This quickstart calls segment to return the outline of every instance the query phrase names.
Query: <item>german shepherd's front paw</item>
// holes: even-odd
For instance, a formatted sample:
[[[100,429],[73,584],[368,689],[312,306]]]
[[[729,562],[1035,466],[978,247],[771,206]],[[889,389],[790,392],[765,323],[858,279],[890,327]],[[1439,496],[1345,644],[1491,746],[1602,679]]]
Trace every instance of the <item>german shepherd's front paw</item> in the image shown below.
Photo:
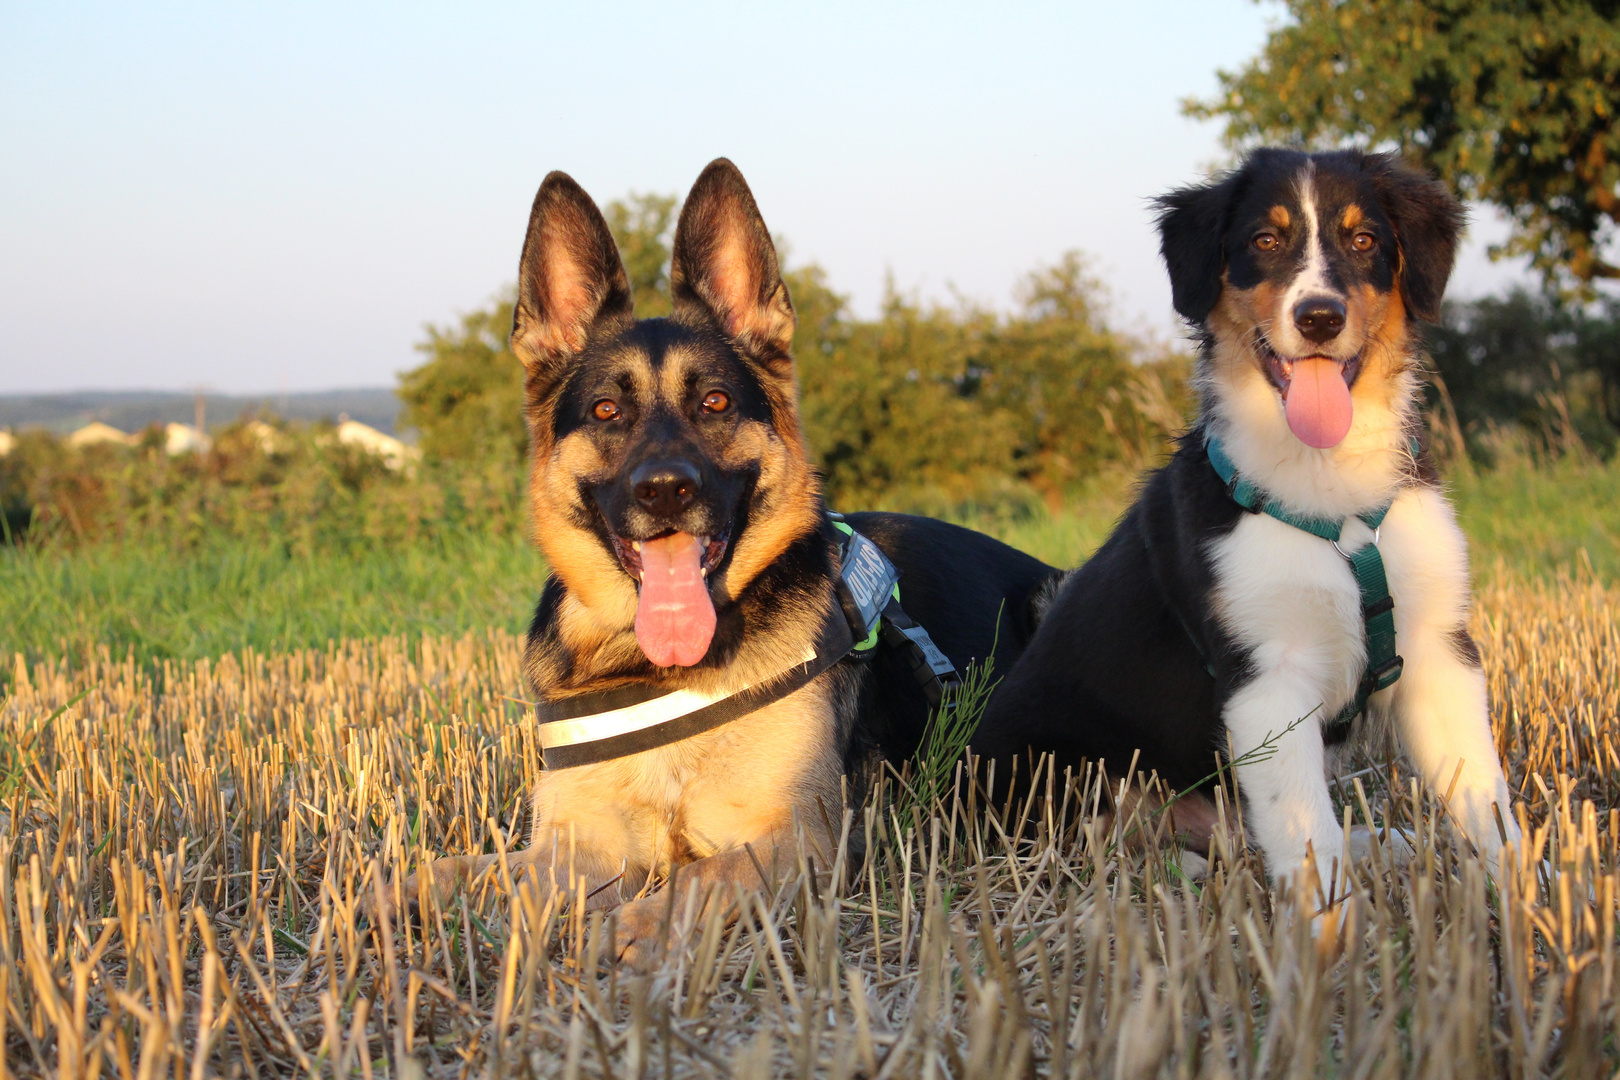
[[[646,974],[657,968],[668,951],[670,932],[666,921],[669,915],[668,897],[659,894],[628,901],[617,911],[615,944],[618,950],[618,960],[639,974]]]
[[[390,883],[363,896],[357,906],[357,917],[373,927],[385,916],[391,926],[396,926],[402,917],[417,923],[421,922],[420,900],[423,894],[420,874],[414,873],[407,876],[397,889]],[[491,857],[465,857],[453,856],[435,859],[425,870],[431,877],[428,883],[428,894],[436,905],[442,907],[450,903],[458,891],[477,876],[491,861]],[[402,903],[402,910],[397,909],[396,896]]]
[[[397,928],[402,917],[416,922],[420,921],[419,905],[416,898],[419,894],[417,876],[413,874],[406,878],[397,892],[392,882],[385,883],[381,889],[373,889],[358,898],[355,910],[356,925],[367,932],[375,932],[379,926],[386,924],[390,929]],[[396,895],[403,897],[403,906],[396,904]]]

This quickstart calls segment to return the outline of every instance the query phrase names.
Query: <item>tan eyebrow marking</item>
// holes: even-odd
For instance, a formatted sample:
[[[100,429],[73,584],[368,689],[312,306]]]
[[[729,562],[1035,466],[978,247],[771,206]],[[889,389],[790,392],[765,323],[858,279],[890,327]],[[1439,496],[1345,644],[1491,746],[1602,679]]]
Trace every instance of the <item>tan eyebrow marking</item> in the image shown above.
[[[1276,227],[1280,229],[1287,229],[1291,222],[1291,216],[1287,208],[1281,205],[1277,205],[1272,207],[1269,213],[1269,220]]]
[[[1353,229],[1364,221],[1364,214],[1361,207],[1356,204],[1350,204],[1345,210],[1342,219],[1342,228],[1346,230]]]

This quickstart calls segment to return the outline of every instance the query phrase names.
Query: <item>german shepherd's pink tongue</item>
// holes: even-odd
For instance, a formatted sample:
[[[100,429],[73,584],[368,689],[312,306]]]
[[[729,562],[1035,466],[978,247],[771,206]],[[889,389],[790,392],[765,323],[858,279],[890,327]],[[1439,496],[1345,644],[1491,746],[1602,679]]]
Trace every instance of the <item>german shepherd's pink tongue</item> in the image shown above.
[[[1339,362],[1314,356],[1294,362],[1285,402],[1285,414],[1288,425],[1295,436],[1311,447],[1325,449],[1339,445],[1347,435],[1352,423],[1353,407],[1349,389]]]
[[[646,657],[658,667],[691,666],[701,661],[709,648],[716,626],[716,614],[700,567],[704,550],[697,537],[679,531],[666,537],[643,542],[639,551],[643,570],[635,627],[638,642]]]

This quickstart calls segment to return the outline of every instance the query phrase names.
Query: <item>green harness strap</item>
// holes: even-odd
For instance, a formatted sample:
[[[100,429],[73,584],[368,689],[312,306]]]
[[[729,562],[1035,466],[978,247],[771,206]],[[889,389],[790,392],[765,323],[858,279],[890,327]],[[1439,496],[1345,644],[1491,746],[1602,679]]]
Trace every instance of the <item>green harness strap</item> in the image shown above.
[[[1217,437],[1210,436],[1206,442],[1209,461],[1226,486],[1231,498],[1250,513],[1262,513],[1332,543],[1349,564],[1361,596],[1368,664],[1352,700],[1328,725],[1331,730],[1348,726],[1364,710],[1372,694],[1392,686],[1402,675],[1403,659],[1396,651],[1394,604],[1377,544],[1380,526],[1389,509],[1389,505],[1356,516],[1374,532],[1372,540],[1350,554],[1338,545],[1344,521],[1298,514],[1268,500],[1259,487],[1241,477]]]

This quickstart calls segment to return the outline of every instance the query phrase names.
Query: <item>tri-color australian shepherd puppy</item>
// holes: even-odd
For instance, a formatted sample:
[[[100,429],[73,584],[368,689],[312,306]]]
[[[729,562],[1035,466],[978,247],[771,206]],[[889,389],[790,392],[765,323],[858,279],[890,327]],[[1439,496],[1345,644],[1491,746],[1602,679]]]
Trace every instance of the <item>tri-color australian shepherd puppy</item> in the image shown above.
[[[1465,215],[1445,187],[1388,155],[1264,149],[1215,182],[1178,189],[1158,199],[1161,243],[1177,310],[1197,332],[1200,414],[1169,463],[1150,476],[1109,540],[1061,585],[1029,647],[992,702],[974,749],[995,760],[1052,750],[1060,766],[1086,759],[1153,772],[1178,790],[1196,787],[1230,746],[1246,824],[1276,880],[1294,875],[1313,854],[1322,876],[1345,861],[1344,834],[1325,776],[1330,747],[1387,720],[1416,771],[1448,801],[1452,820],[1491,861],[1518,834],[1490,726],[1480,657],[1466,628],[1470,600],[1466,542],[1420,443],[1417,321],[1436,321]],[[1388,594],[1356,573],[1380,562]]]

